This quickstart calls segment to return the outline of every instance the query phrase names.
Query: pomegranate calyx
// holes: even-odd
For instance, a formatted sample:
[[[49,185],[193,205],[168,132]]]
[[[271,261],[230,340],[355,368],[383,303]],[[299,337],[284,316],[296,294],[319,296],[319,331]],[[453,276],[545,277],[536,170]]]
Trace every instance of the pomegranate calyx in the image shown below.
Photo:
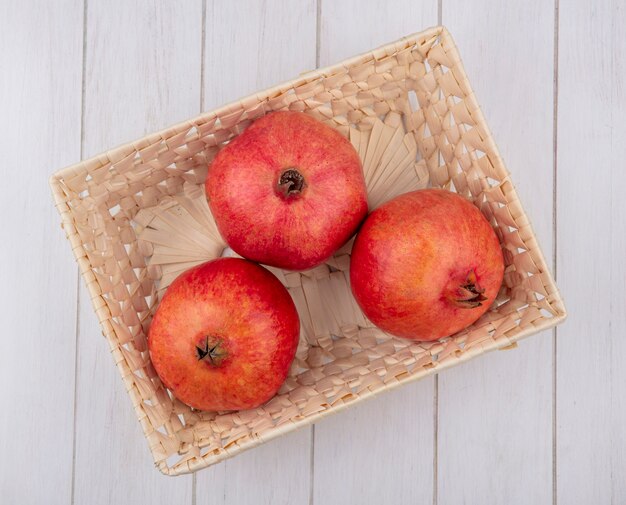
[[[466,280],[461,284],[455,292],[453,296],[449,297],[452,303],[461,308],[471,309],[482,306],[482,303],[488,299],[482,294],[486,291],[478,284],[475,272],[473,270],[468,273]]]
[[[201,346],[196,345],[195,348],[198,361],[204,361],[213,366],[218,367],[221,365],[228,355],[222,340],[216,337],[207,335]]]
[[[286,197],[296,196],[302,192],[306,186],[306,183],[303,175],[295,168],[288,168],[282,172],[278,182],[277,188],[279,193]]]

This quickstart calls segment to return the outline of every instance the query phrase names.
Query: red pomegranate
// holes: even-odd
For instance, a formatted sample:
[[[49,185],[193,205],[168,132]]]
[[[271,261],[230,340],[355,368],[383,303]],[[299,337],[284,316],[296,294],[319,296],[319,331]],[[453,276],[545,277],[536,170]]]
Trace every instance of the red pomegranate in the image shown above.
[[[151,359],[155,369],[162,381],[179,400],[197,409],[215,411],[251,409],[265,402],[275,394],[285,379],[295,354],[299,335],[299,317],[290,295],[274,275],[264,268],[245,260],[233,258],[223,258],[204,263],[181,274],[169,287],[159,305],[150,327],[148,340]]]
[[[310,269],[326,260],[353,235],[367,213],[366,190],[359,157],[350,142],[332,128],[302,113],[296,112],[274,112],[260,118],[218,153],[210,166],[206,181],[206,193],[209,205],[221,234],[235,252],[251,260],[285,269],[298,270]]]
[[[483,214],[465,198],[446,190],[428,189],[404,194],[388,202],[371,213],[358,234],[352,250],[350,272],[351,285],[354,296],[367,317],[378,327],[397,336],[424,341],[436,340],[452,334],[468,326],[484,314],[495,299],[502,282],[504,269],[503,256],[497,236]]]

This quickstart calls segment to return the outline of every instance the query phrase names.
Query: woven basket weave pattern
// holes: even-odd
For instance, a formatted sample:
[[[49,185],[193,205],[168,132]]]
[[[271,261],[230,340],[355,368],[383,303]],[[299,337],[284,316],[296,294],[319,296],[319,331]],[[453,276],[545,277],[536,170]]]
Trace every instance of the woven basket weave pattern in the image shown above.
[[[97,314],[159,469],[170,476],[196,470],[311,422],[376,393],[454,365],[489,350],[510,346],[520,338],[557,323],[565,317],[565,308],[470,87],[452,38],[443,27],[435,27],[342,63],[303,75],[299,78],[77,164],[55,174],[51,180],[55,201]],[[258,409],[232,413],[196,412],[173,398],[160,382],[150,363],[146,338],[149,324],[163,289],[178,272],[205,259],[220,256],[225,246],[205,205],[202,188],[208,164],[221,145],[243,131],[256,118],[280,108],[304,112],[331,125],[350,138],[364,160],[372,152],[371,143],[401,142],[411,160],[391,175],[389,158],[378,156],[369,183],[371,208],[399,192],[423,186],[429,179],[430,185],[454,190],[474,201],[493,225],[503,245],[506,265],[504,284],[496,303],[475,325],[443,342],[417,343],[390,337],[368,323],[351,297],[348,284],[349,244],[326,264],[305,273],[274,271],[290,291],[302,316],[302,335],[297,357],[286,382],[276,397]],[[182,255],[159,238],[168,230],[184,229],[189,241],[188,255]]]

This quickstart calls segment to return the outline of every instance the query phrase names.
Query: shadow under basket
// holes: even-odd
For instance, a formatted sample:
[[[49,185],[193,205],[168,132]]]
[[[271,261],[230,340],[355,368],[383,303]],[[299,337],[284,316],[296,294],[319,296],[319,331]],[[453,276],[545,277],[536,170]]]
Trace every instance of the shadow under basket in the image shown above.
[[[158,468],[168,476],[191,472],[215,463],[365,399],[493,350],[514,346],[517,340],[564,320],[564,305],[471,89],[452,38],[444,27],[434,27],[338,64],[315,71],[59,171],[50,179],[54,198],[96,312]],[[204,197],[203,185],[208,165],[220,147],[242,131],[255,119],[272,110],[302,111],[330,125],[350,139],[362,158],[371,210],[399,193],[427,186],[454,190],[472,201],[493,225],[502,245],[506,266],[503,286],[493,307],[472,326],[444,341],[421,343],[391,337],[368,322],[351,296],[348,282],[350,242],[325,264],[307,272],[289,272],[271,269],[288,288],[300,312],[302,329],[298,351],[287,380],[274,398],[255,410],[232,412],[199,412],[181,403],[163,386],[150,362],[146,334],[159,300],[167,285],[182,271],[201,262],[223,255],[226,247],[215,226]]]

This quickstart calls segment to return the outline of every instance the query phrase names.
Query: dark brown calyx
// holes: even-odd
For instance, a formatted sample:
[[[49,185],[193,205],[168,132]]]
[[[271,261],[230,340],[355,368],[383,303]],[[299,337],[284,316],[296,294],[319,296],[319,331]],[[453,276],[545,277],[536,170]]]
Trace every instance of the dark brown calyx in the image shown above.
[[[306,183],[303,175],[295,168],[288,168],[281,173],[277,186],[278,192],[284,196],[289,197],[298,195],[303,191],[306,186]]]
[[[219,367],[229,355],[221,338],[207,335],[195,348],[198,361],[204,361],[215,367]]]
[[[487,299],[483,294],[485,290],[479,286],[474,269],[468,274],[466,279],[454,292],[449,298],[457,307],[470,309],[480,307]]]

